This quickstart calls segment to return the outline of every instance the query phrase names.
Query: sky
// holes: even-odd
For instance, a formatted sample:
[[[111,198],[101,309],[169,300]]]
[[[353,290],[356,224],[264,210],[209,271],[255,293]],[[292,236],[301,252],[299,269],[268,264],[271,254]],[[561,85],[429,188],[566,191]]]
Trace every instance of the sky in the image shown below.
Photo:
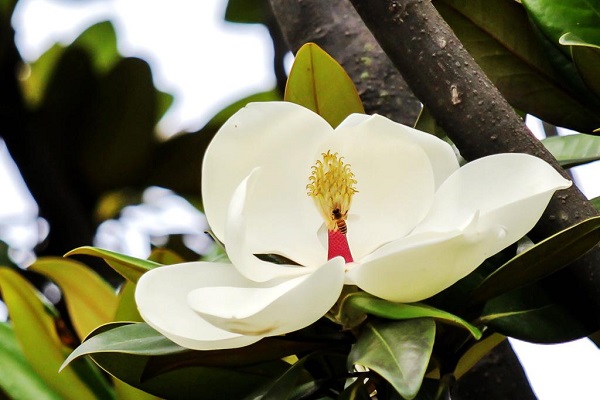
[[[92,23],[108,19],[112,20],[117,32],[119,50],[124,55],[141,57],[150,63],[157,88],[175,95],[175,104],[158,126],[166,137],[184,130],[192,131],[200,128],[209,118],[226,105],[249,94],[270,89],[276,83],[271,72],[272,55],[267,31],[263,26],[231,24],[223,21],[226,0],[186,1],[182,0],[162,1],[120,0],[75,1],[21,0],[13,22],[17,33],[17,44],[25,60],[33,61],[56,42],[67,44]],[[526,369],[529,378],[540,400],[549,400],[569,398],[583,400],[600,398],[600,391],[596,384],[597,374],[600,369],[600,351],[586,339],[565,344],[540,346],[518,341],[511,341]],[[25,243],[35,242],[47,229],[43,221],[34,219],[37,209],[8,154],[4,144],[0,139],[0,187],[4,188],[0,200],[0,237],[17,238]],[[118,235],[124,235],[131,239],[130,255],[138,255],[147,251],[143,243],[148,238],[140,233],[140,225],[147,225],[151,214],[164,218],[184,221],[180,229],[189,233],[198,249],[207,244],[197,240],[197,233],[205,230],[205,221],[186,218],[186,206],[180,204],[179,213],[173,217],[171,203],[176,202],[163,191],[155,190],[146,193],[147,208],[127,211],[138,224],[117,227],[114,222],[102,228],[99,234],[109,241],[121,242]],[[590,197],[600,195],[600,187],[586,183],[583,191]],[[584,172],[580,174],[584,183],[593,182],[590,175]],[[25,259],[32,256],[23,252],[16,255]]]

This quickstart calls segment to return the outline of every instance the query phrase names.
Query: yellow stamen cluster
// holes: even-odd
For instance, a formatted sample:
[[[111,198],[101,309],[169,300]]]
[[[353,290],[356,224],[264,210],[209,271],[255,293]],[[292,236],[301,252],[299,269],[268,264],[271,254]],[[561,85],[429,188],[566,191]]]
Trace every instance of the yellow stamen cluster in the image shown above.
[[[322,153],[322,160],[317,160],[315,164],[311,168],[312,172],[306,187],[308,195],[314,198],[317,207],[325,220],[328,230],[339,230],[343,225],[343,233],[345,233],[345,220],[350,207],[353,194],[358,192],[354,187],[357,182],[354,177],[349,164],[345,164],[342,157],[338,157],[338,153],[331,154],[328,150],[327,153]]]

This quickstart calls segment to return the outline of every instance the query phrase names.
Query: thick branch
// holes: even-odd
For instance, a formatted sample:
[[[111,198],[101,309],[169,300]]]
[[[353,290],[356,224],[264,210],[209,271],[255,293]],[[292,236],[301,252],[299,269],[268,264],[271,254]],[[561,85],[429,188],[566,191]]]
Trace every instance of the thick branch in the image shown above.
[[[497,347],[490,353],[476,364],[473,368],[457,381],[452,390],[452,399],[459,399],[463,400],[470,399],[506,399],[535,400],[536,397],[529,387],[529,384],[525,373],[522,368],[509,343],[505,341]]]
[[[413,125],[420,110],[420,105],[403,79],[350,4],[346,1],[298,0],[271,0],[272,7],[290,48],[294,53],[306,42],[315,42],[341,63],[356,85],[367,113],[377,113],[404,124]]]
[[[384,0],[375,2],[364,0],[350,0],[353,4],[384,50],[400,71],[417,97],[427,106],[438,122],[457,146],[465,158],[471,160],[495,153],[517,152],[528,153],[543,159],[555,167],[564,176],[569,178],[549,152],[541,145],[467,52],[450,28],[437,12],[429,0]],[[529,235],[533,240],[538,241],[598,213],[577,188],[574,186],[555,195],[542,218]],[[563,275],[565,279],[574,278],[583,293],[600,311],[600,252],[596,249],[572,264],[567,273]]]

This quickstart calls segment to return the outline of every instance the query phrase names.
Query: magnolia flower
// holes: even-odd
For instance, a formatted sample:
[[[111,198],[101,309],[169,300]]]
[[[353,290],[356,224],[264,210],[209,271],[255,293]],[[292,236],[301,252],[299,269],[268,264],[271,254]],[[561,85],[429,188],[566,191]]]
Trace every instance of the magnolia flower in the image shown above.
[[[571,186],[546,162],[526,154],[500,154],[479,159],[459,168],[455,154],[447,142],[379,116],[351,115],[335,129],[315,113],[290,102],[251,103],[229,119],[218,132],[205,153],[202,175],[202,191],[206,216],[215,235],[224,243],[231,263],[195,262],[158,268],[145,273],[137,283],[136,300],[141,315],[147,323],[178,344],[192,349],[222,349],[248,345],[266,337],[301,329],[323,316],[336,303],[344,284],[352,284],[373,295],[395,302],[421,301],[445,289],[475,269],[482,261],[523,237],[536,224],[554,191]],[[285,265],[269,262],[265,256],[275,254],[291,261]]]

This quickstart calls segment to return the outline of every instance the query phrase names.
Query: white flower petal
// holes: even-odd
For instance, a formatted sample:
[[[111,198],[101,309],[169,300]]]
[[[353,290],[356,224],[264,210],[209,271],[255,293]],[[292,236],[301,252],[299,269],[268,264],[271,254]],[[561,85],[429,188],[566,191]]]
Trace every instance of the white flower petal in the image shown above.
[[[430,212],[421,224],[415,229],[415,233],[431,231],[448,231],[461,228],[476,213],[480,214],[477,226],[478,231],[505,231],[497,241],[490,243],[492,255],[524,236],[540,218],[554,192],[570,186],[571,182],[563,178],[546,162],[536,157],[525,154],[498,154],[470,162],[448,178],[436,193],[434,203]]]
[[[263,195],[269,193],[268,188],[264,189],[264,183],[268,182],[269,174],[261,168],[257,168],[247,177],[241,183],[233,194],[227,216],[225,235],[228,257],[242,275],[257,282],[262,282],[279,278],[306,275],[327,261],[327,252],[318,239],[317,230],[321,223],[318,213],[306,193],[296,194],[298,198],[295,204],[293,198],[288,197],[289,193],[269,197]],[[279,265],[259,259],[257,254],[277,254],[288,258],[303,266]],[[274,219],[277,213],[268,206],[275,201],[286,200],[281,208],[285,214],[279,216],[280,220]],[[305,209],[304,213],[293,215],[294,203],[297,207]],[[302,199],[307,203],[302,208]],[[291,211],[285,213],[286,208]]]
[[[249,287],[204,287],[191,292],[188,296],[189,303],[192,308],[210,322],[228,331],[249,335],[277,335],[297,330],[306,327],[320,318],[333,306],[340,294],[344,281],[344,260],[337,256],[311,274],[286,280],[279,280],[269,285]]]
[[[286,102],[250,103],[231,117],[222,127],[211,142],[204,157],[202,173],[202,183],[203,203],[210,227],[219,239],[224,240],[224,233],[227,209],[233,192],[243,179],[256,167],[271,165],[282,173],[273,177],[271,191],[265,195],[277,197],[287,191],[292,179],[301,186],[296,191],[303,192],[310,173],[310,163],[315,147],[332,129],[328,123],[315,113],[297,104]],[[289,209],[287,218],[294,218],[300,210]],[[303,176],[294,180],[288,176]]]
[[[339,125],[337,129],[353,126],[362,125],[366,128],[381,131],[388,131],[394,134],[401,130],[403,135],[410,135],[412,142],[419,145],[425,152],[429,158],[432,165],[436,189],[455,171],[459,168],[459,164],[455,152],[449,144],[433,135],[392,121],[384,117],[377,115],[353,114],[348,117]]]
[[[361,121],[357,124],[344,122],[321,146],[320,153],[330,150],[339,154],[350,167],[357,181],[356,188],[359,192],[354,194],[347,221],[349,246],[355,259],[360,259],[381,245],[405,236],[426,215],[433,200],[434,188],[434,177],[429,157],[415,142],[413,133],[406,127],[392,122],[380,116],[363,117],[351,116],[351,121]]]
[[[493,253],[488,252],[489,242],[495,239],[495,231],[484,234],[474,234],[470,228],[467,232],[430,232],[409,236],[387,245],[377,250],[348,272],[348,278],[368,293],[392,301],[405,303],[419,301],[432,296],[450,286],[471,272]],[[471,223],[476,225],[476,220]]]
[[[211,286],[223,286],[227,285],[242,286],[256,284],[242,277],[231,264],[195,262],[161,267],[148,271],[141,277],[136,286],[135,299],[141,315],[149,325],[174,342],[187,348],[203,350],[221,349],[243,347],[259,340],[264,336],[246,336],[226,331],[211,324],[191,309],[187,300],[188,293],[199,288]],[[220,298],[213,298],[209,301],[218,302]]]

